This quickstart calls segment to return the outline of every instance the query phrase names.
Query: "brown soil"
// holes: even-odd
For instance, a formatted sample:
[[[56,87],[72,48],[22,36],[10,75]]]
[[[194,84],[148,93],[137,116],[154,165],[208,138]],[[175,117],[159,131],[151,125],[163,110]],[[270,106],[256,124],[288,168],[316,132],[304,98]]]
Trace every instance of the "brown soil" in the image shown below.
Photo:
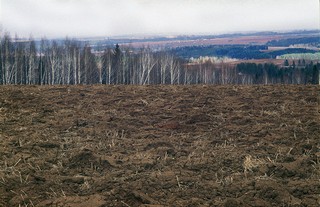
[[[297,38],[308,37],[311,35],[294,35],[296,36],[290,35],[267,35],[265,36],[241,36],[229,37],[219,38],[221,37],[210,39],[202,39],[202,38],[194,40],[177,40],[155,41],[145,41],[143,42],[139,41],[135,42],[133,39],[131,43],[124,43],[120,45],[125,46],[127,46],[137,48],[147,47],[156,48],[162,47],[171,48],[193,46],[199,45],[197,46],[219,45],[237,45],[258,44],[263,45],[270,41],[275,40],[285,39],[292,38]]]
[[[147,206],[151,207],[174,206],[320,206],[320,149],[319,86],[198,86],[50,86],[4,86],[0,87],[0,206],[89,206],[93,207],[110,206]]]

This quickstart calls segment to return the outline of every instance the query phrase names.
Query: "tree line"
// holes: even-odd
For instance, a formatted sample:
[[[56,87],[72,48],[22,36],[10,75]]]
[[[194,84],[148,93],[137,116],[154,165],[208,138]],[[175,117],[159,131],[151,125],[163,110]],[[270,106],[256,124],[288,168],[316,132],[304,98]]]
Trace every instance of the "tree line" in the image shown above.
[[[109,48],[99,52],[94,51],[90,45],[83,45],[80,41],[67,39],[61,42],[42,39],[39,45],[32,39],[25,41],[19,41],[19,39],[12,39],[9,35],[5,35],[1,38],[0,53],[0,84],[36,84],[43,85],[66,84],[164,84],[179,84],[181,68],[181,60],[168,53],[164,52],[153,53],[150,48],[143,48],[138,51],[132,51],[129,47],[121,51],[119,45],[114,48]]]
[[[303,67],[292,67],[280,68],[272,64],[258,64],[242,63],[236,66],[225,63],[218,64],[208,61],[195,64],[191,64],[187,61],[167,51],[154,52],[149,48],[142,48],[138,50],[134,50],[130,48],[120,48],[119,44],[112,48],[97,51],[88,44],[83,44],[82,42],[68,38],[63,41],[48,40],[43,37],[38,44],[32,37],[27,41],[22,41],[18,38],[12,39],[9,34],[5,34],[0,40],[0,85],[16,84],[35,85],[48,85],[63,84],[67,85],[86,84],[134,84],[138,85],[153,84],[275,84],[279,83],[298,84],[319,84],[319,64],[308,64]]]
[[[241,78],[239,79],[240,83],[251,84],[275,84],[279,83],[284,84],[319,84],[319,80],[320,78],[319,73],[320,65],[319,63],[315,64],[311,61],[310,63],[302,65],[303,61],[298,60],[299,64],[297,66],[294,60],[290,66],[285,60],[285,67],[279,68],[273,64],[269,64],[241,63],[237,65],[237,71],[241,74]]]
[[[307,63],[303,66],[296,66],[293,64],[289,66],[279,66],[272,63],[259,64],[255,63],[245,63],[247,62],[240,63],[234,66],[230,63],[222,62],[218,64],[213,64],[209,61],[208,61],[197,64],[192,64],[187,68],[188,72],[187,74],[189,82],[187,83],[196,84],[246,84],[244,85],[260,84],[319,84],[319,80],[320,78],[319,74],[320,64],[318,63],[314,64],[313,62]]]

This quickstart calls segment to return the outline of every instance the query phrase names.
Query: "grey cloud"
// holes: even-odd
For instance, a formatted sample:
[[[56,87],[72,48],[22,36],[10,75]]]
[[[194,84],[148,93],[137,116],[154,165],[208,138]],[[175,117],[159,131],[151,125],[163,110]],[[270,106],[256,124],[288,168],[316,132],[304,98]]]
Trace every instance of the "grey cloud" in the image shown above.
[[[165,34],[202,34],[241,31],[306,29],[317,28],[318,24],[318,0],[272,0],[2,0],[1,21],[5,29],[12,33],[16,33],[23,36],[29,36],[30,33],[36,36],[60,37],[67,36],[104,36],[119,35],[142,34],[154,34],[158,33]]]

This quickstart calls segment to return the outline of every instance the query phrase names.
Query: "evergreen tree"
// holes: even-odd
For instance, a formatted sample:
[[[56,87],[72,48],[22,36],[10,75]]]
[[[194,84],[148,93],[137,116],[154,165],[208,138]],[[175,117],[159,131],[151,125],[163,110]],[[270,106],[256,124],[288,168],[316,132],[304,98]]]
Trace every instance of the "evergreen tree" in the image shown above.
[[[319,69],[316,64],[315,66],[314,64],[312,74],[312,84],[319,84],[319,80],[320,82],[319,77]]]
[[[121,74],[120,68],[121,58],[121,52],[120,47],[117,43],[113,52],[112,63],[112,74],[111,74],[113,82],[111,83],[116,84],[122,83],[120,82]]]

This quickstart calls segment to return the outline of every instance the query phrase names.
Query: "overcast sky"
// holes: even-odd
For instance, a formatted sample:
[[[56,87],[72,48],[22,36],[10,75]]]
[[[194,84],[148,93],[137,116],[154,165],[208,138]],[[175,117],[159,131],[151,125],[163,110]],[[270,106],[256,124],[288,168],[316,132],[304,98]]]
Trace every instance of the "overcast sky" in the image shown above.
[[[12,34],[16,34],[27,37],[31,34],[35,37],[45,36],[50,37],[63,37],[104,36],[148,34],[214,34],[231,32],[260,31],[272,30],[275,31],[284,30],[317,29],[319,26],[319,0],[0,0],[1,4],[0,8],[1,20],[4,30],[8,31]]]

